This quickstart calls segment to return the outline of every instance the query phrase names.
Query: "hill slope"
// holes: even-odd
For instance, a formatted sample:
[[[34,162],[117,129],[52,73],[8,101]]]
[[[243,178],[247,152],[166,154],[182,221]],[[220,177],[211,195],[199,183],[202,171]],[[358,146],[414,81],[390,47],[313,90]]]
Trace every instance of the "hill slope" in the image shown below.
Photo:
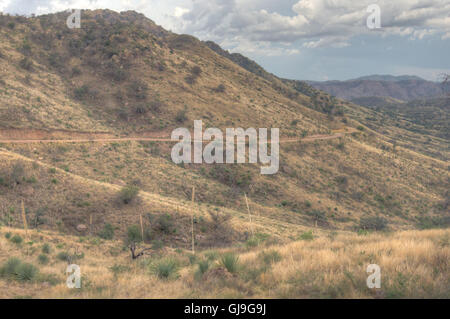
[[[30,218],[43,220],[34,226],[78,235],[77,225],[88,223],[92,215],[91,234],[99,234],[107,222],[112,224],[121,237],[130,225],[139,223],[139,215],[147,216],[150,230],[149,241],[160,238],[165,244],[189,247],[189,216],[194,210],[200,232],[197,238],[200,247],[218,246],[249,240],[255,230],[280,241],[290,240],[306,228],[315,227],[352,230],[365,226],[367,221],[385,221],[394,229],[445,225],[448,194],[448,163],[399,147],[394,150],[389,138],[362,126],[353,115],[344,113],[345,103],[294,81],[281,80],[267,73],[255,74],[224,54],[193,37],[167,32],[143,16],[131,12],[117,13],[106,10],[84,11],[82,29],[73,30],[65,28],[65,13],[28,18],[0,16],[0,67],[2,76],[0,98],[0,134],[3,138],[0,189],[2,222],[12,226],[21,226],[20,206],[23,199]],[[278,127],[284,139],[349,132],[336,139],[308,140],[281,145],[281,171],[273,176],[261,176],[257,165],[175,165],[170,158],[170,142],[128,140],[69,143],[13,143],[10,139],[48,138],[69,139],[82,136],[134,137],[139,136],[170,137],[171,130],[177,127],[192,128],[194,119],[202,119],[206,127]],[[140,188],[140,195],[130,203],[120,202],[120,188],[128,184]],[[250,224],[243,194],[249,197],[252,214],[257,215]],[[196,190],[196,205],[189,204],[193,185]],[[163,218],[170,218],[169,229]],[[358,112],[367,114],[367,110],[360,108]]]

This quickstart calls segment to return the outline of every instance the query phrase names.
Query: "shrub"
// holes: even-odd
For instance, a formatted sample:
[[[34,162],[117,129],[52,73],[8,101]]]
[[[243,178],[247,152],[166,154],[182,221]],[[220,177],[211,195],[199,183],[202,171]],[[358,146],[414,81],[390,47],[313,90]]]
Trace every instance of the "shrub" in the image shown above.
[[[38,256],[38,259],[39,263],[43,264],[47,264],[49,261],[49,257],[48,259],[47,255],[42,254]]]
[[[221,93],[225,92],[226,88],[224,84],[219,84],[221,85],[217,85],[219,86],[213,90],[218,93]]]
[[[81,100],[86,98],[86,97],[89,93],[89,87],[86,85],[82,85],[81,87],[75,88],[74,93],[76,99]]]
[[[26,57],[21,60],[20,59],[19,66],[22,68],[28,71],[30,71],[31,70],[33,66],[33,62],[29,59]]]
[[[6,234],[5,232],[5,237],[6,239],[10,239],[12,235],[12,233],[11,232],[7,232]]]
[[[362,229],[369,230],[382,230],[386,228],[388,223],[388,222],[385,218],[376,216],[378,217],[364,217],[360,219],[360,226]]]
[[[99,233],[99,237],[104,239],[109,240],[113,239],[114,235],[114,229],[112,225],[108,223],[106,223],[103,228],[101,232]]]
[[[29,281],[35,278],[36,274],[38,273],[38,269],[33,265],[28,263],[22,263],[17,267],[16,271],[16,275],[18,280],[23,281]]]
[[[186,121],[187,121],[186,109],[178,111],[175,117],[175,119],[178,123],[182,123]]]
[[[45,243],[42,247],[42,253],[47,254],[49,254],[51,252],[51,248],[49,244],[47,243]]]
[[[269,250],[271,251],[263,251],[260,255],[260,257],[264,263],[268,265],[273,264],[280,261],[282,258],[278,251],[274,250]]]
[[[119,198],[121,202],[125,204],[129,204],[137,197],[139,192],[139,188],[136,186],[132,185],[128,185],[124,187],[123,187],[119,193]]]
[[[198,66],[194,66],[191,70],[192,75],[196,77],[200,76],[202,72],[202,69]]]
[[[141,232],[138,226],[136,225],[131,225],[133,226],[129,226],[127,230],[127,242],[130,243],[135,243],[140,242],[142,241],[142,237]]]
[[[16,244],[21,244],[23,242],[23,238],[20,236],[16,234],[17,235],[15,235],[9,240],[12,242]]]
[[[203,275],[209,269],[210,265],[210,264],[209,260],[202,260],[198,262],[198,269],[199,273]]]
[[[304,240],[309,241],[314,239],[314,236],[312,232],[313,231],[310,231],[302,233],[299,237],[300,240]]]
[[[59,252],[56,256],[56,258],[62,261],[67,261],[67,263],[70,259],[70,254],[68,252],[62,251],[63,252]]]
[[[160,216],[158,220],[158,225],[160,230],[165,233],[170,233],[172,232],[173,224],[171,215],[165,214],[161,216]]]
[[[0,269],[0,276],[5,277],[16,280],[25,281],[29,281],[35,278],[38,272],[38,270],[33,264],[23,263],[20,259],[16,258],[9,258],[3,265]]]
[[[220,261],[221,265],[225,267],[229,273],[236,273],[238,269],[239,263],[239,257],[232,253],[227,253],[222,256]]]
[[[177,272],[177,265],[175,261],[171,259],[163,259],[156,263],[153,270],[156,275],[161,279],[168,279],[171,277],[176,276]]]

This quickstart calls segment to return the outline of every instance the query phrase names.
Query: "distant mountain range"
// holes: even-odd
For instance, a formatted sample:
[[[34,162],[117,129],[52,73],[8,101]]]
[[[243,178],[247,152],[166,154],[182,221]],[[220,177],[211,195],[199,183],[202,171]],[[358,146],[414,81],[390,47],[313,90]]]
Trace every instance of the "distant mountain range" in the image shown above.
[[[416,76],[412,76],[406,75],[402,76],[382,75],[371,75],[354,79],[343,81],[327,81],[323,82],[311,81],[307,81],[312,87],[326,92],[337,97],[350,101],[361,98],[370,97],[388,97],[404,101],[441,96],[444,94],[444,89],[441,83],[437,82],[428,81]]]

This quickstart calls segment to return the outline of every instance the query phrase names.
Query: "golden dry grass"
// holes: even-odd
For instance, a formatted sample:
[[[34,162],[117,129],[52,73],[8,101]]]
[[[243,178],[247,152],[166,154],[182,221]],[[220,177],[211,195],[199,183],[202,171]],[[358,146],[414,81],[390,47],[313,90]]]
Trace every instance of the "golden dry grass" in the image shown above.
[[[196,275],[198,264],[189,262],[190,252],[168,248],[137,260],[133,262],[120,241],[97,241],[90,238],[80,239],[76,237],[63,236],[48,232],[31,231],[20,247],[4,238],[6,231],[25,237],[24,230],[4,228],[1,232],[0,245],[0,261],[2,265],[9,257],[18,257],[22,260],[37,265],[40,269],[41,279],[31,282],[22,282],[0,279],[0,298],[32,297],[36,298],[255,298],[450,298],[450,230],[407,231],[391,233],[376,233],[365,235],[344,232],[321,234],[309,241],[296,241],[280,246],[261,245],[253,248],[240,246],[214,251],[218,256],[211,262],[210,269],[202,276]],[[82,269],[82,289],[68,289],[65,284],[67,263],[54,258],[59,251],[83,252],[85,256],[76,262]],[[177,276],[172,276],[168,279],[159,279],[151,270],[153,265],[169,258],[178,264]],[[381,289],[369,289],[366,285],[366,267],[370,264],[378,264],[381,268]],[[220,255],[230,251],[239,256],[239,268],[236,274],[230,274],[219,265]],[[38,264],[37,258],[44,243],[51,243],[50,264],[43,266]],[[264,254],[274,254],[279,256],[272,264],[264,260]],[[209,251],[197,252],[197,260],[205,259]],[[53,283],[47,279],[50,274],[57,280]],[[32,240],[34,245],[25,244]],[[113,266],[118,270],[111,271]]]

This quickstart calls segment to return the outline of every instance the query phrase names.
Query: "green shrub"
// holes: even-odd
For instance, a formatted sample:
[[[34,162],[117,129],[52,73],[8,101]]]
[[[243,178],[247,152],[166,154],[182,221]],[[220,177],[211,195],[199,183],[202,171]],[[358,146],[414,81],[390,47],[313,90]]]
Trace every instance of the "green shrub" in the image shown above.
[[[172,232],[173,224],[171,215],[165,214],[158,218],[158,227],[162,232],[167,233],[167,234]]]
[[[220,261],[221,265],[227,269],[229,273],[236,273],[238,269],[239,263],[239,257],[232,253],[227,253],[222,256]]]
[[[139,188],[136,186],[132,185],[128,185],[124,187],[123,187],[119,193],[119,198],[121,202],[125,204],[129,204],[137,197],[139,192]]]
[[[25,281],[30,281],[35,278],[38,273],[38,269],[34,265],[27,263],[23,263],[20,259],[16,258],[10,258],[4,263],[0,269],[0,276],[5,277],[16,280]]]
[[[309,241],[314,239],[314,236],[312,232],[313,231],[310,231],[302,233],[299,237],[300,240],[304,240]]]
[[[48,259],[47,255],[42,254],[38,256],[38,259],[39,263],[43,264],[47,264],[49,261],[49,257]]]
[[[56,258],[62,261],[69,261],[70,257],[70,254],[68,252],[62,251],[63,252],[59,252],[56,256]]]
[[[260,257],[264,263],[268,265],[273,264],[279,262],[282,258],[278,251],[274,250],[269,250],[271,251],[262,251],[264,252],[260,253]]]
[[[16,271],[16,275],[18,280],[23,281],[29,281],[33,279],[34,279],[38,272],[38,270],[34,265],[27,263],[22,263],[17,267]]]
[[[112,225],[108,223],[106,223],[103,228],[101,232],[99,233],[99,237],[104,239],[109,240],[113,239],[114,235],[114,229]]]
[[[33,66],[33,62],[29,59],[26,57],[22,59],[21,59],[19,63],[19,66],[24,69],[28,71],[30,71],[31,70]]]
[[[210,266],[210,261],[206,259],[207,260],[202,260],[198,262],[198,266],[197,270],[194,275],[196,279],[200,279],[208,270]]]
[[[20,236],[16,234],[17,235],[15,235],[9,240],[12,242],[16,244],[21,244],[23,242],[23,238]]]
[[[155,264],[153,270],[156,275],[161,279],[168,279],[177,275],[177,271],[178,271],[176,262],[172,259],[162,259]]]
[[[178,111],[175,117],[176,122],[181,123],[185,122],[188,119],[186,114],[186,110],[185,109],[183,110]]]
[[[45,243],[42,247],[42,252],[45,254],[49,254],[51,252],[51,248],[49,244],[47,243]]]
[[[6,234],[5,232],[5,237],[6,239],[10,239],[12,235],[12,233],[11,232],[7,232]]]
[[[376,216],[377,217],[362,217],[360,220],[360,226],[362,229],[369,230],[382,230],[386,228],[388,223],[388,222],[385,218]]]
[[[130,243],[135,243],[140,242],[143,240],[142,237],[141,232],[138,226],[136,225],[131,225],[133,226],[129,226],[127,230],[127,242]]]

